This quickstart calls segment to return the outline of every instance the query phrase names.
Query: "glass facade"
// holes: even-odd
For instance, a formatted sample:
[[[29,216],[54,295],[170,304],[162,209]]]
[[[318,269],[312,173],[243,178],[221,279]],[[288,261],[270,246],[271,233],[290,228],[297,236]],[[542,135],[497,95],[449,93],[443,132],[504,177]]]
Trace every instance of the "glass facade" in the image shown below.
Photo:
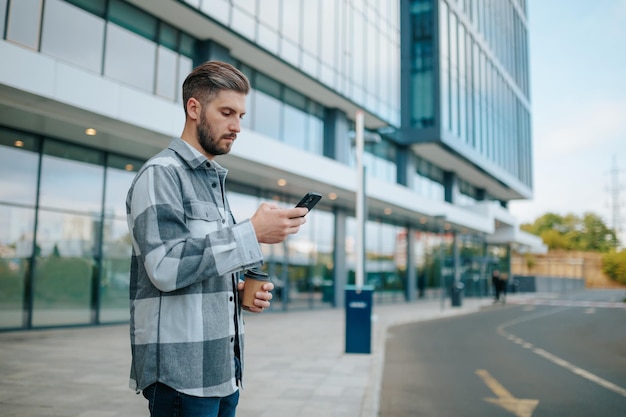
[[[0,208],[2,226],[0,234],[0,329],[123,322],[129,318],[128,302],[131,244],[127,227],[125,205],[126,193],[143,160],[96,150],[58,140],[0,127]],[[262,245],[265,261],[263,268],[269,273],[276,285],[274,309],[293,309],[327,307],[333,302],[327,290],[333,286],[334,218],[332,213],[317,209],[308,215],[307,228],[281,245]],[[249,218],[262,201],[277,201],[282,204],[290,204],[295,198],[249,189],[234,182],[227,193],[236,219]]]
[[[399,78],[394,71],[400,64],[400,43],[399,2],[393,1],[374,2],[363,0],[352,1],[340,0],[301,1],[283,0],[237,0],[230,2],[222,0],[179,0],[196,9],[299,69],[328,87],[336,91],[395,126],[400,123],[400,91]]]
[[[526,186],[532,187],[531,121],[530,117],[528,43],[525,2],[514,0],[463,0],[412,0],[410,4],[410,93],[410,126],[416,130],[439,126],[439,138],[449,138],[469,150],[477,152],[483,159],[507,172]]]
[[[255,70],[244,64],[238,63],[239,68],[249,77],[252,88],[246,99],[247,113],[251,115],[243,119],[242,126],[271,138],[314,154],[323,155],[324,107],[320,104],[267,75]]]
[[[128,320],[128,286],[131,248],[126,224],[125,205],[126,191],[141,161],[14,130],[2,128],[0,132],[0,190],[0,206],[5,224],[0,235],[0,307],[3,311],[0,320],[0,328],[37,327],[60,325],[116,322]],[[20,179],[18,184],[14,179],[17,174]]]
[[[288,0],[176,0],[172,6],[197,12],[200,18],[249,41],[249,48],[285,62],[325,92],[308,92],[294,81],[228,54],[228,46],[199,36],[190,28],[158,17],[123,0],[0,0],[0,41],[52,59],[153,96],[154,101],[180,102],[180,87],[195,62],[205,59],[214,44],[250,78],[251,86],[243,128],[330,162],[340,172],[356,166],[356,150],[349,134],[354,131],[351,108],[364,108],[368,117],[396,132],[408,114],[410,127],[458,142],[526,183],[530,184],[530,123],[525,2],[512,0],[413,0],[406,2],[361,0],[292,1]],[[131,251],[125,211],[126,193],[145,156],[127,154],[125,147],[109,148],[37,129],[37,125],[13,125],[4,118],[0,132],[0,329],[30,328],[123,322],[128,320],[129,271]],[[484,233],[463,230],[462,225],[438,224],[432,216],[423,218],[418,207],[413,215],[396,216],[392,210],[370,216],[365,223],[366,283],[375,286],[375,302],[398,302],[417,297],[443,297],[455,278],[465,282],[468,295],[484,296],[489,290],[486,279],[494,265],[505,271],[508,254],[506,247],[486,245]],[[307,218],[307,226],[280,245],[262,245],[266,269],[275,284],[273,310],[320,308],[341,305],[340,294],[344,285],[354,283],[356,260],[354,211],[343,194],[343,204],[326,198]],[[368,126],[368,133],[380,133],[381,140],[365,146],[364,163],[368,176],[422,196],[443,211],[451,203],[461,210],[491,198],[480,185],[461,177],[452,179],[439,162],[415,152],[394,134]],[[230,203],[237,219],[248,218],[262,201],[291,205],[299,198],[265,182],[263,186],[234,181],[227,183]],[[400,77],[400,3],[409,5],[410,52],[408,81]],[[400,91],[410,91],[410,105],[400,110]],[[324,193],[336,192],[331,184],[313,183]],[[456,189],[456,201],[447,201],[452,187]],[[127,132],[117,139],[134,141]],[[127,149],[138,149],[139,141]]]
[[[194,39],[185,33],[121,0],[95,0],[91,1],[69,0],[46,0],[44,6],[41,0],[11,1],[8,9],[6,39],[20,45],[105,76],[173,101],[181,101],[180,88],[185,76],[191,71]]]

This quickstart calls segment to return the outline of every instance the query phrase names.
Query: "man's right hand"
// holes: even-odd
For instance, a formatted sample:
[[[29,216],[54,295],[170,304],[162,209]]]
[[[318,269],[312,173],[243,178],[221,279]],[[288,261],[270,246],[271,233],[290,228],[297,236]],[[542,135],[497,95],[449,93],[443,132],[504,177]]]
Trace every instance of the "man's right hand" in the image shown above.
[[[257,210],[250,219],[255,231],[258,242],[270,244],[279,243],[286,239],[288,235],[297,233],[301,225],[306,222],[305,216],[309,210],[302,207],[297,208],[281,209],[277,204],[265,202],[261,204]]]

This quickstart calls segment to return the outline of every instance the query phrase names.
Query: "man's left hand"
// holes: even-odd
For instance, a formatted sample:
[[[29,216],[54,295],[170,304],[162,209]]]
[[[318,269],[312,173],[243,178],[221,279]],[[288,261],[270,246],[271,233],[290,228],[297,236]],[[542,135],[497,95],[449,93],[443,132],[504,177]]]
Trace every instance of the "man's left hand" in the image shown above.
[[[274,288],[274,283],[268,282],[262,286],[263,291],[256,291],[254,302],[255,306],[251,307],[243,306],[243,310],[255,313],[259,313],[270,307],[270,300],[272,300],[273,296],[271,292]],[[238,289],[240,292],[244,289],[245,282],[241,281],[238,284]]]

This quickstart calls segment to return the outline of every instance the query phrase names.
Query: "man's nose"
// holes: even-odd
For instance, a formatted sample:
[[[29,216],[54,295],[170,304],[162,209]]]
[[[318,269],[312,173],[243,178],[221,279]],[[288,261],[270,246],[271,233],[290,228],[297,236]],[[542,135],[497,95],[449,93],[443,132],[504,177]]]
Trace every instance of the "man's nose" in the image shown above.
[[[232,121],[231,122],[229,127],[230,131],[237,133],[239,133],[241,130],[241,119],[239,118],[237,118]]]

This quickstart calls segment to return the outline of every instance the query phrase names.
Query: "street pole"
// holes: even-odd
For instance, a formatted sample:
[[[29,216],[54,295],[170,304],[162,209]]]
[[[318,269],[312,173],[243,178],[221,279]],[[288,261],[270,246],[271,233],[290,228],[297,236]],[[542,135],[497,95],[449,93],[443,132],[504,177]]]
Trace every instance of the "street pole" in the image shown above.
[[[357,174],[356,211],[356,221],[357,225],[356,236],[356,258],[355,281],[356,292],[360,292],[364,284],[364,271],[365,249],[364,241],[365,221],[365,185],[363,157],[364,151],[364,113],[361,109],[356,112],[356,152]]]
[[[357,227],[355,239],[356,260],[355,271],[355,286],[346,288],[346,322],[345,353],[371,353],[372,324],[372,289],[364,286],[365,266],[365,186],[365,175],[363,159],[364,149],[364,112],[360,110],[356,112],[355,127],[357,174],[355,210]]]

